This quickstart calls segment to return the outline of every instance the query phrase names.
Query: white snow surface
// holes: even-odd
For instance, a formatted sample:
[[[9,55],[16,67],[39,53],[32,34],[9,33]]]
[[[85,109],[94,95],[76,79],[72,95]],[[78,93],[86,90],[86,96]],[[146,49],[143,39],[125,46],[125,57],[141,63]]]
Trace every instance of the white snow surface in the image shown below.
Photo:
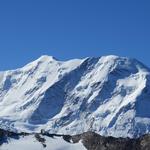
[[[86,149],[81,142],[79,143],[74,144],[70,143],[69,143],[65,141],[60,137],[48,138],[50,137],[44,137],[46,141],[46,143],[45,141],[46,147],[42,147],[44,146],[39,142],[36,140],[34,136],[30,135],[31,136],[22,137],[18,140],[19,139],[9,139],[8,143],[4,143],[4,144],[0,146],[0,150],[21,150],[19,149],[24,150],[86,150]]]
[[[47,130],[51,133],[70,134],[78,134],[86,131],[91,130],[106,136],[125,137],[137,137],[143,134],[150,132],[150,69],[137,60],[124,57],[120,57],[111,55],[97,58],[74,59],[67,61],[59,61],[51,56],[43,56],[20,69],[0,72],[0,127],[5,129],[30,132],[37,131],[37,132],[43,129]]]

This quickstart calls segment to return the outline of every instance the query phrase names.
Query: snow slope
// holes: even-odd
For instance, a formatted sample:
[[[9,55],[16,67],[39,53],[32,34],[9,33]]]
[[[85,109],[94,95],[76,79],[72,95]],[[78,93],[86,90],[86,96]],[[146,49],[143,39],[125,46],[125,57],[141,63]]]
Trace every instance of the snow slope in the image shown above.
[[[18,140],[19,139],[9,139],[8,143],[5,143],[2,145],[0,147],[1,150],[28,150],[26,149],[31,150],[86,150],[86,149],[81,142],[79,143],[74,144],[70,143],[69,143],[65,141],[60,137],[48,138],[50,137],[44,137],[46,141],[46,143],[45,141],[46,147],[42,147],[44,146],[39,142],[36,140],[34,136],[30,135],[31,136],[22,137]]]
[[[15,130],[32,132],[33,131],[38,131],[44,128],[45,129],[52,133],[75,134],[90,130],[94,131],[106,136],[110,135],[118,137],[137,137],[140,135],[150,132],[150,70],[140,62],[136,60],[123,57],[114,56],[110,55],[97,58],[76,59],[67,61],[59,61],[51,56],[43,56],[20,69],[0,72],[0,124],[1,128]]]

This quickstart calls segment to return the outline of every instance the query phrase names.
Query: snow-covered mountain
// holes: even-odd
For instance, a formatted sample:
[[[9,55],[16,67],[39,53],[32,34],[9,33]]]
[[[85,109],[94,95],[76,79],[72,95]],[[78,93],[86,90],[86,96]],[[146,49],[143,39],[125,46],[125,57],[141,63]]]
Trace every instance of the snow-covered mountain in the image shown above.
[[[22,131],[38,131],[42,129],[48,130],[51,133],[76,134],[91,130],[106,136],[110,135],[118,137],[135,137],[150,132],[150,69],[145,66],[140,62],[136,60],[123,57],[113,56],[105,56],[97,58],[74,59],[67,61],[59,61],[50,56],[43,56],[20,69],[0,72],[0,128]]]

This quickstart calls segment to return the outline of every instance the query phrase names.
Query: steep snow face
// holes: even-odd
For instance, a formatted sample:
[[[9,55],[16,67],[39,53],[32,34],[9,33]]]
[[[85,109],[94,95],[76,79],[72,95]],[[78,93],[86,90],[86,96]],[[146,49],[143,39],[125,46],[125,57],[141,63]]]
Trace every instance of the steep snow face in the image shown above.
[[[0,126],[3,128],[7,128],[15,130],[34,131],[32,130],[38,131],[44,128],[45,129],[52,133],[75,134],[90,130],[93,130],[105,136],[109,135],[119,137],[137,137],[142,134],[150,132],[150,70],[137,60],[115,56],[105,56],[98,58],[77,59],[66,61],[59,61],[50,56],[42,56],[37,60],[19,69],[10,71],[0,72]]]

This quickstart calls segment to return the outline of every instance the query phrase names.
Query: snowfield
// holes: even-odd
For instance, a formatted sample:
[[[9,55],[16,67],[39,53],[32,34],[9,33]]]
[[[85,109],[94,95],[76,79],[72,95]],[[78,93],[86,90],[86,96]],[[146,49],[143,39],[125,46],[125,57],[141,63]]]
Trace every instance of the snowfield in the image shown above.
[[[40,142],[36,141],[35,137],[31,135],[29,136],[23,137],[18,140],[19,139],[14,140],[16,139],[9,139],[11,140],[7,142],[9,143],[4,143],[1,147],[0,145],[0,150],[86,150],[83,145],[82,143],[72,144],[65,141],[60,137],[61,138],[56,137],[52,138],[47,137],[43,137],[46,139],[45,145],[46,143],[46,147],[43,147],[43,146]]]
[[[0,128],[16,131],[37,132],[44,129],[51,133],[70,134],[78,134],[90,130],[94,131],[102,135],[120,137],[137,137],[150,132],[150,69],[145,66],[140,62],[136,60],[123,57],[114,56],[113,55],[96,58],[75,59],[67,61],[59,61],[50,56],[43,56],[23,67],[15,70],[5,71],[0,72]]]

